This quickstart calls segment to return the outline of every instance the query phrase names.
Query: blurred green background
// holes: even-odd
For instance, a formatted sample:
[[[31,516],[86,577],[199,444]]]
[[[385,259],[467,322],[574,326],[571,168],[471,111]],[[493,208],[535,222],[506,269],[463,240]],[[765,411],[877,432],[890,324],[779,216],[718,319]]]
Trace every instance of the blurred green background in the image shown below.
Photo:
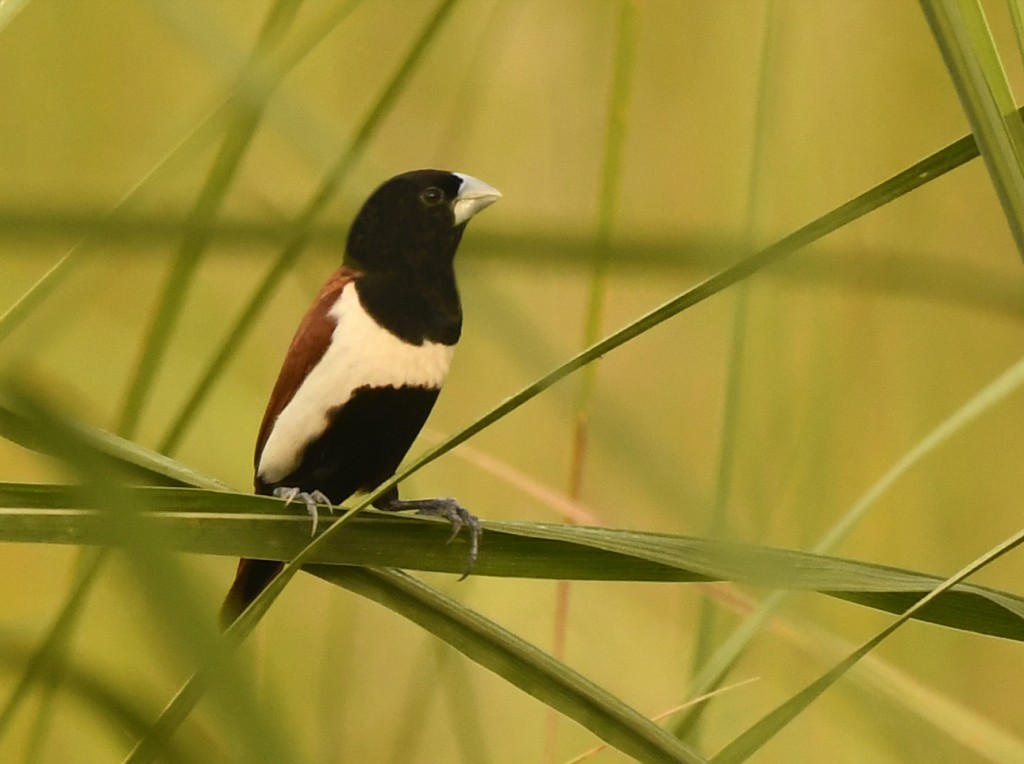
[[[722,538],[807,549],[895,460],[1019,357],[1024,343],[1024,270],[983,162],[977,159],[657,328],[598,362],[578,501],[602,525],[707,536],[716,500],[725,411],[734,421]],[[172,455],[242,491],[250,485],[252,442],[288,339],[320,282],[339,263],[345,225],[379,182],[409,168],[435,166],[470,173],[500,188],[505,198],[470,226],[457,262],[467,321],[451,375],[417,450],[462,427],[581,348],[602,229],[599,215],[621,6],[608,0],[461,1],[453,8],[312,230],[310,243],[289,270]],[[232,117],[221,105],[253,49],[269,2],[34,0],[0,5],[0,313],[16,303],[72,246],[77,248],[57,287],[0,340],[0,372],[32,384],[83,422],[115,431],[183,230]],[[759,249],[970,131],[921,9],[914,2],[814,0],[688,2],[647,0],[633,4],[635,54],[622,121],[624,133],[600,337],[754,249]],[[261,702],[272,708],[300,761],[567,761],[596,743],[592,734],[565,720],[551,738],[546,708],[379,607],[300,575],[275,605],[244,652]],[[282,227],[299,215],[436,12],[438,2],[306,0],[279,45],[287,51],[324,36],[280,81],[218,216],[228,233],[214,238],[195,270],[133,439],[157,448],[243,306],[279,255]],[[768,745],[757,761],[1012,761],[1024,744],[1020,645],[913,622]],[[947,575],[1020,527],[1024,401],[1019,394],[965,430],[898,482],[838,551],[841,555]],[[714,639],[724,638],[759,591],[658,584],[574,584],[570,587],[565,661],[646,714],[661,714],[686,697],[703,597],[718,611]],[[408,480],[404,495],[453,495],[484,518],[563,522],[564,516],[536,487],[569,494],[581,375],[575,375]],[[891,619],[851,605],[804,593],[791,600],[730,677],[759,679],[716,702],[704,720],[699,748],[711,753]],[[116,561],[102,571],[71,641],[72,659],[156,712],[190,672],[156,624],[126,565]],[[0,555],[0,628],[29,642],[43,633],[64,600],[79,549],[5,544]],[[45,736],[35,739],[37,700],[24,707],[0,745],[0,761],[113,761],[131,746],[83,701],[58,694]],[[556,583],[427,575],[429,581],[546,650],[556,644]],[[232,743],[202,703],[178,736],[210,761],[236,760]],[[0,441],[3,481],[65,480],[59,465]],[[233,559],[184,557],[213,615],[234,571]],[[1018,592],[1024,567],[1018,554],[983,572],[980,582]],[[986,4],[996,42],[1013,51],[1013,30],[1005,3]],[[132,191],[115,226],[88,231]],[[1021,84],[1020,58],[1005,56],[1012,82]],[[992,754],[1003,733],[1014,745]]]

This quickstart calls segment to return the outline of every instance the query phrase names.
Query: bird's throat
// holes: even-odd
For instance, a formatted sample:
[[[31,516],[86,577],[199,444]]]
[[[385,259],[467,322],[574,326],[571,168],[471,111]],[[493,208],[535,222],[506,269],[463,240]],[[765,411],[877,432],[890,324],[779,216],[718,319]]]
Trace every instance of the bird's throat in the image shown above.
[[[355,286],[365,310],[383,327],[404,341],[418,345],[426,341],[454,345],[461,335],[462,313],[454,272],[450,266],[444,268],[435,263],[433,267],[399,272],[365,274],[357,280]]]

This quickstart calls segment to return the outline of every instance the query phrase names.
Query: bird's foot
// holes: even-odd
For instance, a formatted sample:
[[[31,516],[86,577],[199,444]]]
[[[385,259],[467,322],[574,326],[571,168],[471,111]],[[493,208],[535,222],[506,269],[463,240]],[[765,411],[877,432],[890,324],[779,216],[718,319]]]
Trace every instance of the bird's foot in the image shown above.
[[[323,505],[327,507],[330,513],[334,513],[334,506],[329,498],[319,490],[308,492],[302,491],[296,487],[287,487],[281,486],[273,489],[273,495],[278,498],[284,499],[286,506],[297,500],[302,502],[312,519],[312,529],[311,536],[315,536],[318,525],[318,506]]]
[[[478,558],[479,546],[482,529],[478,518],[452,498],[432,498],[407,500],[389,499],[374,505],[379,509],[385,511],[414,511],[420,515],[446,518],[452,524],[452,533],[446,543],[451,543],[458,535],[464,525],[469,529],[470,539],[470,549],[466,568],[459,580],[463,580],[470,575]]]

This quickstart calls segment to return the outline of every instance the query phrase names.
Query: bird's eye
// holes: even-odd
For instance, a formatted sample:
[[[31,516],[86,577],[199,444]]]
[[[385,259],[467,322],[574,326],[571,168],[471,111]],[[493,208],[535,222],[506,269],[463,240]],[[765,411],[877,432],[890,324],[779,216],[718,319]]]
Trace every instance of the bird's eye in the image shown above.
[[[420,199],[428,206],[435,206],[444,200],[444,193],[440,188],[434,187],[430,187],[421,192]]]

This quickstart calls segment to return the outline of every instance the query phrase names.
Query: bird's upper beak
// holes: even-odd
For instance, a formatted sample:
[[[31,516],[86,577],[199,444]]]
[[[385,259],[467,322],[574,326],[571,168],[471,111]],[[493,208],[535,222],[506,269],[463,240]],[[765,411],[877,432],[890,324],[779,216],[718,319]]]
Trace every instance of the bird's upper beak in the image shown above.
[[[454,201],[453,209],[456,226],[463,224],[479,212],[500,199],[502,195],[498,190],[486,183],[471,176],[459,173],[454,173],[463,180],[458,194]]]

